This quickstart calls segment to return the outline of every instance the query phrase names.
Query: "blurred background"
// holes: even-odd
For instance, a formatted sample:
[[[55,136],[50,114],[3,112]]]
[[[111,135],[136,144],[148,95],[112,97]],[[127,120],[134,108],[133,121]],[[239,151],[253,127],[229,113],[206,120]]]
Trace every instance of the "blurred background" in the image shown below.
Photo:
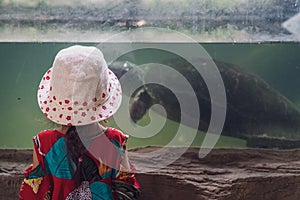
[[[296,15],[299,11],[299,0],[165,0],[161,1],[157,0],[117,0],[113,1],[99,0],[88,0],[84,1],[74,0],[67,0],[63,1],[53,0],[0,0],[0,36],[3,41],[72,41],[76,42],[81,41],[90,41],[101,40],[105,35],[129,29],[147,26],[167,28],[192,35],[201,42],[242,42],[275,41],[292,41],[299,40],[296,33],[299,28],[299,23],[292,21],[282,25],[286,21]]]

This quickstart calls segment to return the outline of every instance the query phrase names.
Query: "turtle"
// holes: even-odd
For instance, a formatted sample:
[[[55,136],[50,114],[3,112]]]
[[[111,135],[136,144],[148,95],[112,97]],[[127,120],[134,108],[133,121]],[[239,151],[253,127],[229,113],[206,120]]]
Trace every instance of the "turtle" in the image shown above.
[[[287,138],[300,139],[300,113],[294,104],[279,92],[273,88],[265,81],[257,75],[241,67],[231,63],[227,63],[222,61],[214,60],[222,78],[224,84],[226,96],[226,115],[222,134],[243,139],[246,139],[250,137],[263,136],[278,138]],[[186,113],[181,113],[180,105],[173,93],[165,87],[155,84],[145,84],[136,91],[132,96],[130,107],[130,116],[135,123],[142,118],[150,107],[155,104],[161,104],[165,108],[168,118],[175,121],[180,122],[181,116],[183,114],[189,115],[190,110]],[[198,129],[202,131],[207,131],[211,115],[211,103],[209,91],[206,84],[201,76],[197,73],[191,63],[182,58],[174,58],[161,61],[161,64],[170,66],[176,70],[188,80],[196,94],[198,100],[200,112],[199,124]],[[115,72],[119,79],[124,74],[130,70],[135,70],[133,79],[137,79],[142,83],[147,69],[141,72],[135,64],[127,61],[116,61],[109,66],[113,72]],[[205,60],[198,58],[193,62],[205,62]],[[171,78],[176,81],[179,77],[175,76]],[[182,92],[186,92],[183,88]]]

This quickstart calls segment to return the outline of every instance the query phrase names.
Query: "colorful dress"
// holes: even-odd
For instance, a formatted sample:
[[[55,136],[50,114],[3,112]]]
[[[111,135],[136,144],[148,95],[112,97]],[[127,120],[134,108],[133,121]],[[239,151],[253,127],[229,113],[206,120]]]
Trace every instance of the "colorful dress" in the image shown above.
[[[39,164],[34,170],[30,165],[25,172],[25,178],[21,186],[20,193],[20,199],[32,199],[33,197],[36,199],[53,199],[57,200],[64,199],[73,191],[79,187],[72,178],[72,173],[69,166],[65,145],[65,135],[55,130],[47,130],[40,133],[33,138],[35,151],[36,151]],[[106,200],[115,199],[116,197],[112,189],[112,181],[118,181],[129,184],[133,187],[139,189],[140,187],[135,176],[133,166],[131,171],[122,171],[122,156],[126,148],[126,143],[128,136],[116,129],[112,128],[108,128],[105,133],[93,138],[89,144],[88,151],[85,155],[94,161],[98,169],[100,177],[101,178],[89,180],[89,188],[92,194],[92,199],[99,200],[97,199]],[[104,143],[108,140],[107,144]]]

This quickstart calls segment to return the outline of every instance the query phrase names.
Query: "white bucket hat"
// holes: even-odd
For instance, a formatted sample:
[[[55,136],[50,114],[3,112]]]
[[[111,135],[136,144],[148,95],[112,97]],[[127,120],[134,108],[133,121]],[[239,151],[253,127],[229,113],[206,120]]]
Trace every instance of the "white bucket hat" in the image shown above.
[[[122,95],[121,86],[115,74],[109,69],[101,51],[95,47],[89,46],[91,47],[75,45],[59,51],[54,60],[53,65],[43,76],[39,86],[37,95],[39,107],[47,118],[56,123],[71,126],[86,125],[106,119],[113,115],[118,109],[121,103]]]

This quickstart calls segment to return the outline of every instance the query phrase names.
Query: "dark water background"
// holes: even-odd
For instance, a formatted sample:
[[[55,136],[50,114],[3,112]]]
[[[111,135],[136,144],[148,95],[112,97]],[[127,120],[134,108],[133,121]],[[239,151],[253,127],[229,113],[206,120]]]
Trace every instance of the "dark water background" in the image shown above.
[[[36,100],[36,93],[40,78],[51,65],[56,54],[61,49],[73,45],[73,43],[0,43],[0,65],[1,77],[0,81],[1,101],[0,108],[1,112],[0,119],[1,126],[0,139],[0,148],[31,148],[32,144],[31,137],[40,131],[52,126],[45,120],[38,108]],[[244,68],[260,77],[285,96],[295,104],[300,110],[300,43],[294,43],[206,43],[202,45],[212,58],[234,64]],[[174,122],[170,122],[168,127],[163,130],[160,136],[144,140],[132,138],[129,142],[130,147],[149,145],[163,144],[162,140],[172,137],[172,129],[176,126]],[[245,142],[241,140],[228,137],[221,137],[220,141],[217,146],[222,147],[234,147],[238,148],[245,147]],[[155,51],[149,51],[143,56],[137,55],[134,61],[141,62],[147,62],[147,59],[155,57],[159,59],[164,59],[171,55],[166,54],[164,55]],[[201,144],[202,135],[194,141],[193,145],[198,146]],[[83,45],[97,45],[91,43]]]

